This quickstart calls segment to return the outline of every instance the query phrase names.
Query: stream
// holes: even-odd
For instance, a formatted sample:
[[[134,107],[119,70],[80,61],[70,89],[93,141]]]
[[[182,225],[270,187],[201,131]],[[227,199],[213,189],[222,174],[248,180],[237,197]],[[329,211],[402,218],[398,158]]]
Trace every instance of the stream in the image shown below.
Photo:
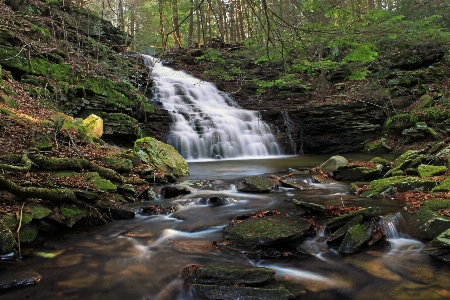
[[[212,241],[222,241],[222,228],[238,215],[251,212],[282,209],[293,206],[292,198],[325,205],[380,206],[387,215],[393,216],[404,207],[405,201],[386,199],[359,198],[348,193],[348,183],[318,184],[311,182],[310,175],[296,175],[318,188],[311,190],[281,189],[277,192],[262,194],[241,193],[236,191],[235,183],[244,177],[254,175],[286,174],[288,168],[311,168],[325,161],[330,156],[286,156],[260,159],[200,161],[189,161],[191,176],[182,180],[203,181],[202,188],[191,194],[174,199],[159,199],[131,204],[130,208],[137,211],[144,206],[159,204],[170,205],[180,204],[182,208],[174,214],[150,216],[140,214],[134,219],[115,222],[47,241],[41,246],[25,253],[23,260],[9,263],[11,270],[37,272],[43,277],[37,285],[0,291],[1,300],[32,299],[118,299],[155,300],[168,299],[189,300],[194,298],[183,284],[180,271],[187,264],[227,263],[231,262],[272,268],[276,273],[277,282],[283,285],[298,299],[450,299],[450,266],[436,261],[420,251],[426,244],[401,234],[401,223],[391,228],[392,236],[388,238],[389,245],[374,245],[350,255],[339,254],[335,247],[318,250],[316,255],[305,258],[290,256],[273,259],[253,259],[239,253],[223,251],[212,246]],[[222,206],[202,205],[188,199],[212,196],[230,197],[238,201]],[[349,161],[370,159],[372,156],[345,154]],[[317,244],[316,237],[303,241],[312,247]]]

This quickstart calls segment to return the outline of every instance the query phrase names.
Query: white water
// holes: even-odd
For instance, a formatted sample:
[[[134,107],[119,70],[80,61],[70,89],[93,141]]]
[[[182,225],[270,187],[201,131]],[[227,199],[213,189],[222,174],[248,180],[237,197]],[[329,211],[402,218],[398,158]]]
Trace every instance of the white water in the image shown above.
[[[216,158],[214,159],[248,157],[257,157],[275,155],[281,155],[282,151],[278,144],[276,139],[270,131],[269,126],[259,119],[258,112],[240,109],[228,94],[220,91],[212,84],[196,78],[181,71],[176,71],[163,65],[151,56],[143,55],[145,62],[151,73],[155,91],[153,100],[161,102],[164,108],[171,113],[173,123],[168,141],[186,160]]]

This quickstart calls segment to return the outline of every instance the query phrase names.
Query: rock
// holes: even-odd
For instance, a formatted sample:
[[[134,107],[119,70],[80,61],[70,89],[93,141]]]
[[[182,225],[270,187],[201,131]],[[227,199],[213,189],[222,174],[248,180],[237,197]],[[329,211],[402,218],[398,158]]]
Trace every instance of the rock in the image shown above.
[[[406,210],[402,210],[401,214],[405,220],[405,232],[415,238],[422,239],[433,239],[442,233],[450,227],[450,217],[444,216],[437,213],[438,210],[450,209],[450,200],[431,200],[423,202],[418,213],[411,213]]]
[[[100,159],[101,163],[106,167],[114,170],[120,172],[129,172],[132,170],[133,166],[133,162],[129,159],[125,158],[113,157],[103,157],[101,158]]]
[[[443,175],[447,170],[448,169],[444,166],[442,166],[426,165],[423,164],[418,166],[418,172],[419,176],[423,178],[425,177],[429,177]]]
[[[87,136],[91,137],[100,138],[103,134],[103,121],[99,116],[92,114],[83,120],[83,127]]]
[[[420,190],[429,191],[437,185],[436,180],[417,177],[395,176],[397,177],[392,177],[375,180],[371,181],[369,185],[371,187],[368,189],[363,191],[360,195],[362,197],[370,197],[385,196],[390,195],[397,192],[404,192],[409,191]]]
[[[255,246],[261,246],[290,241],[299,239],[307,235],[312,225],[307,220],[298,218],[293,218],[280,215],[269,215],[271,216],[257,217],[251,217],[242,221],[233,223],[223,229],[223,238],[240,245]]]
[[[433,258],[437,260],[442,261],[449,263],[450,263],[450,248],[444,247],[426,247],[421,251],[428,254]]]
[[[363,217],[362,215],[358,215],[356,216],[355,216],[343,226],[341,227],[332,234],[326,241],[327,243],[331,244],[335,242],[344,236],[348,231],[351,228],[355,225],[359,224],[363,221]]]
[[[5,223],[2,218],[1,220],[0,218],[0,255],[8,254],[14,252],[17,246],[17,243],[14,235],[11,230]]]
[[[351,212],[334,218],[326,222],[325,225],[330,228],[333,228],[338,227],[343,225],[355,217],[360,215],[364,218],[370,218],[381,215],[382,213],[382,209],[378,207],[370,207],[366,208]]]
[[[383,165],[379,164],[373,167],[357,166],[345,166],[338,169],[334,174],[334,178],[341,181],[365,181],[374,179],[378,177],[382,174],[383,169]]]
[[[352,253],[359,249],[364,243],[370,239],[371,233],[371,228],[369,223],[365,224],[357,224],[351,227],[347,232],[339,248],[339,252],[344,253]]]
[[[329,172],[333,172],[337,170],[340,167],[347,165],[348,163],[347,159],[344,158],[344,157],[337,155],[335,156],[333,156],[318,167],[319,169],[320,170],[326,173]]]
[[[235,299],[244,300],[270,300],[274,299],[281,300],[292,298],[292,294],[288,290],[281,286],[272,288],[268,287],[261,288],[257,287],[222,286],[209,285],[195,284],[191,285],[191,290],[193,294],[195,299],[204,300],[211,300],[222,299],[231,300]]]
[[[278,180],[281,184],[283,186],[291,187],[300,189],[301,190],[307,190],[316,189],[318,188],[306,182],[302,179],[299,179],[287,177],[281,177],[274,175],[272,175],[272,177]]]
[[[232,198],[227,198],[216,196],[212,196],[214,197],[204,198],[198,198],[194,199],[195,203],[201,205],[218,206],[227,205],[230,203],[234,202],[236,201]]]
[[[51,219],[57,222],[65,225],[70,228],[74,226],[77,222],[87,217],[89,217],[89,212],[85,210],[74,205],[65,205],[60,207],[59,211],[53,212],[48,216]]]
[[[174,181],[176,177],[186,176],[189,175],[188,166],[184,158],[175,150],[173,146],[163,143],[151,137],[146,137],[135,141],[134,150],[137,156],[146,163],[154,165],[156,169],[160,170],[165,178],[166,178],[170,181]]]
[[[4,272],[0,273],[0,289],[5,289],[14,287],[21,286],[33,285],[41,281],[41,275],[35,272],[29,271],[24,271],[22,272],[18,271],[14,271],[12,272]]]
[[[265,178],[261,176],[251,176],[253,177],[249,177],[245,178],[239,182],[237,186],[237,190],[241,192],[256,192],[261,193],[270,192],[273,188],[275,184],[274,183],[274,182],[269,179]]]
[[[302,206],[303,207],[308,210],[310,210],[321,213],[325,213],[327,210],[328,209],[324,206],[319,204],[311,203],[295,199],[293,199],[292,202],[296,205]]]
[[[450,178],[448,177],[442,181],[435,187],[432,190],[433,193],[445,193],[450,192]]]
[[[170,185],[168,186],[164,186],[161,190],[161,194],[166,198],[173,198],[182,195],[190,194],[194,189],[188,186],[184,185]]]
[[[201,265],[193,264],[195,265],[189,264],[184,267],[182,271],[182,275],[185,279],[187,283],[212,284],[223,285],[263,285],[274,281],[275,270],[263,267],[259,267],[229,263],[225,263],[223,264]]]
[[[433,246],[444,247],[449,248],[450,251],[450,228],[449,228],[433,239],[432,242]]]

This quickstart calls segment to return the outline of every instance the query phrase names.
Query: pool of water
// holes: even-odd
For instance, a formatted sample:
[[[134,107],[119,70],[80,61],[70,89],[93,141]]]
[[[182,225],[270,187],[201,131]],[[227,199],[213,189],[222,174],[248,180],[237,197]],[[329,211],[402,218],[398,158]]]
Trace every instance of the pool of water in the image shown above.
[[[386,214],[393,214],[403,208],[405,202],[399,200],[359,198],[348,193],[348,183],[314,184],[317,189],[309,190],[282,189],[277,192],[265,194],[249,194],[236,192],[235,185],[242,177],[253,175],[286,174],[288,168],[311,168],[326,160],[328,156],[302,156],[252,160],[230,160],[189,162],[191,175],[183,180],[203,180],[208,182],[203,188],[191,194],[174,199],[160,199],[129,205],[132,209],[155,204],[174,205],[179,203],[183,207],[173,215],[144,216],[140,215],[131,220],[118,221],[83,232],[79,232],[56,240],[49,240],[42,246],[28,253],[23,260],[9,264],[8,268],[0,270],[8,272],[24,270],[38,272],[42,277],[41,282],[33,286],[17,288],[0,292],[1,300],[18,299],[170,299],[189,300],[194,299],[182,283],[180,272],[184,265],[213,262],[236,262],[249,265],[265,266],[275,270],[277,282],[284,285],[299,299],[450,299],[450,288],[448,284],[450,276],[450,265],[437,262],[420,251],[426,244],[403,235],[399,235],[388,240],[389,244],[374,246],[350,255],[344,255],[331,248],[324,249],[307,258],[288,257],[281,259],[254,260],[238,253],[219,250],[211,245],[213,241],[222,240],[221,230],[237,215],[248,212],[282,209],[291,206],[293,198],[328,205],[381,206]],[[214,195],[233,198],[237,201],[224,206],[199,205],[189,199]],[[350,160],[363,160],[371,158],[359,155],[344,155]],[[315,237],[303,242],[312,247],[318,245]],[[309,175],[302,175],[306,181],[311,182]]]

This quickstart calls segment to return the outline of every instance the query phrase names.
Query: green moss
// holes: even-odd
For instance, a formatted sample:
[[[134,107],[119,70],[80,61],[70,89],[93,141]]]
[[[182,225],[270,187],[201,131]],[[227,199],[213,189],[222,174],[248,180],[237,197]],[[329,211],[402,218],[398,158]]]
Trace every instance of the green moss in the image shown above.
[[[439,185],[438,185],[432,189],[433,194],[434,193],[438,193],[442,192],[445,193],[450,192],[450,177],[446,179],[439,183]]]
[[[443,175],[447,170],[448,169],[444,166],[424,165],[423,164],[418,166],[418,173],[420,177],[429,177]]]
[[[384,148],[381,142],[375,142],[373,143],[369,143],[365,144],[363,151],[363,152],[368,153],[384,153],[388,150],[385,148]]]
[[[11,111],[7,109],[0,107],[0,113],[8,116],[15,116],[15,114]]]
[[[12,108],[17,108],[18,106],[17,102],[13,99],[8,96],[0,94],[0,102],[3,103]]]
[[[25,243],[32,242],[36,238],[38,233],[38,229],[34,225],[30,224],[28,224],[22,227],[21,228],[19,233],[20,237],[20,241],[21,243]]]
[[[146,138],[139,139],[135,141],[134,149],[135,153],[140,159],[149,164],[155,165],[158,169],[163,171],[166,175],[181,176],[187,176],[189,173],[187,164],[184,158],[170,145],[161,142],[153,138],[149,137],[144,137]]]
[[[358,249],[364,243],[370,238],[370,231],[367,224],[356,224],[348,230],[339,248],[339,252],[348,253],[352,253]]]
[[[74,171],[63,171],[61,172],[56,172],[51,176],[57,178],[66,177],[70,177],[80,174]]]
[[[19,223],[19,222],[15,216],[2,216],[4,217],[0,220],[11,230],[16,230]]]
[[[369,197],[386,196],[392,194],[396,192],[417,191],[430,190],[436,186],[436,180],[419,178],[420,177],[409,177],[399,176],[397,177],[392,177],[375,180],[370,182],[370,188],[362,192],[361,195],[363,197]]]
[[[71,69],[70,65],[64,64],[60,64],[52,63],[42,58],[35,58],[31,60],[32,73],[38,75],[42,75],[50,78],[54,80],[58,80],[67,81],[71,73]]]
[[[117,190],[117,186],[112,183],[109,180],[101,178],[97,172],[89,172],[84,175],[84,176],[87,181],[93,185],[98,189],[105,192],[114,192]]]

